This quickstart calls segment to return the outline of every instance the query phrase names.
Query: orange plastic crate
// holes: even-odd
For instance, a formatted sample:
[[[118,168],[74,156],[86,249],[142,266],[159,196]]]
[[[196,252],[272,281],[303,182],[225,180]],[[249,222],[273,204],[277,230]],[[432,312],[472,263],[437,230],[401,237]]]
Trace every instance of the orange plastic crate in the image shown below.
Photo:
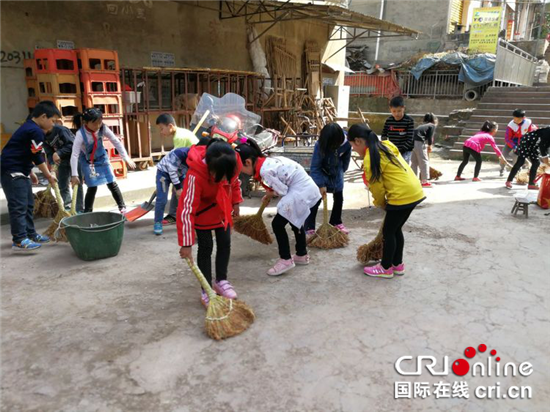
[[[81,72],[80,74],[81,88],[84,93],[89,94],[95,93],[108,94],[114,93],[119,95],[121,92],[121,86],[119,74],[114,72],[113,73],[107,72],[100,73],[92,72]]]
[[[120,158],[121,158],[121,154],[117,151],[115,147],[108,138],[104,138],[103,141],[104,147],[108,154],[109,159]],[[124,140],[121,136],[117,135],[119,138],[123,146],[124,146]]]
[[[111,167],[112,165],[113,169],[114,174],[117,179],[123,179],[127,178],[127,167],[125,161],[120,158],[110,159]]]
[[[65,74],[78,74],[78,67],[76,55],[76,50],[52,49],[38,49],[35,51],[36,73],[46,74],[52,73]]]
[[[41,96],[80,96],[81,94],[79,76],[72,74],[38,74],[37,78],[38,86],[38,94]]]
[[[34,109],[38,103],[39,102],[39,98],[37,97],[30,97],[28,98],[27,99],[27,105],[29,109]]]
[[[80,98],[76,97],[70,97],[62,96],[58,97],[46,96],[41,96],[40,101],[48,100],[54,102],[57,107],[61,113],[63,118],[72,119],[73,116],[78,113],[82,113],[82,106]]]
[[[31,59],[24,59],[23,64],[24,64],[25,74],[25,78],[28,79],[36,79],[37,72],[35,59]]]
[[[26,81],[28,96],[30,98],[38,97],[38,91],[39,91],[38,87],[38,83],[36,79],[27,79]]]
[[[103,113],[104,117],[111,117],[115,116],[118,117],[122,116],[122,95],[120,94],[84,94],[83,102],[85,107],[88,108],[94,107],[99,109]]]
[[[115,117],[111,118],[105,118],[103,119],[103,123],[111,129],[115,135],[122,139],[123,139],[123,122],[122,117]]]
[[[120,69],[119,65],[118,54],[115,50],[91,49],[77,49],[78,66],[81,71],[112,71],[118,74]]]

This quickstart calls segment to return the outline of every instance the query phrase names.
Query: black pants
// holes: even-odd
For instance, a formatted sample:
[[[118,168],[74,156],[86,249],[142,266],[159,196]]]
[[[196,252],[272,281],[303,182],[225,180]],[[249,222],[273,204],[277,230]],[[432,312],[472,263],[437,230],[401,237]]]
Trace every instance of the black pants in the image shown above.
[[[107,186],[111,192],[114,199],[119,209],[120,210],[124,209],[125,205],[123,197],[119,187],[115,181],[111,183],[107,184]],[[88,187],[85,198],[84,212],[88,213],[93,211],[93,207],[98,187]]]
[[[227,229],[222,228],[214,229],[216,238],[216,245],[217,249],[215,261],[216,277],[217,281],[227,280],[227,275],[231,249],[231,231],[229,226]],[[197,263],[201,271],[210,285],[212,285],[212,265],[211,258],[213,251],[213,243],[212,230],[200,230],[196,230],[198,248]]]
[[[470,155],[473,157],[476,163],[475,168],[474,174],[474,178],[478,177],[481,169],[482,161],[481,154],[472,149],[468,147],[463,147],[463,160],[458,169],[457,174],[459,178],[462,174],[463,170],[468,163]]]
[[[334,226],[337,225],[342,224],[343,195],[343,191],[333,193],[333,206],[331,214],[329,223]],[[315,230],[315,226],[318,209],[322,201],[322,198],[316,205],[311,208],[311,212],[305,223],[305,230]]]
[[[513,166],[508,177],[507,181],[512,182],[514,178],[523,165],[525,164],[526,158],[519,155],[516,162]],[[529,185],[535,185],[534,179],[535,180],[537,175],[537,171],[540,165],[540,161],[537,159],[530,158],[532,164],[530,169],[529,176]]]
[[[277,240],[280,258],[287,260],[291,259],[289,238],[286,231],[286,225],[290,223],[288,220],[279,214],[277,214],[272,221],[272,227]],[[296,251],[298,256],[303,256],[307,255],[306,235],[303,227],[299,229],[294,226],[295,225],[290,224],[291,228],[295,235],[296,241]]]
[[[389,269],[392,265],[397,266],[403,262],[404,238],[402,230],[403,225],[405,224],[415,207],[415,206],[409,208],[397,210],[387,210],[384,222],[383,231],[384,242],[383,253],[383,257],[381,263],[385,269]]]

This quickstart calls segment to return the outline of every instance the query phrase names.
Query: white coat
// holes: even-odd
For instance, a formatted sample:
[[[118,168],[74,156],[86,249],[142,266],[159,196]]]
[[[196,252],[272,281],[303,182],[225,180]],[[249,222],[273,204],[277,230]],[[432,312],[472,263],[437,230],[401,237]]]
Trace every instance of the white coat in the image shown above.
[[[282,197],[277,205],[277,212],[297,228],[301,228],[304,224],[310,213],[310,208],[317,204],[321,197],[319,189],[313,180],[307,173],[301,165],[294,161],[285,157],[269,157],[264,162],[260,170],[260,175],[265,184],[271,188]]]

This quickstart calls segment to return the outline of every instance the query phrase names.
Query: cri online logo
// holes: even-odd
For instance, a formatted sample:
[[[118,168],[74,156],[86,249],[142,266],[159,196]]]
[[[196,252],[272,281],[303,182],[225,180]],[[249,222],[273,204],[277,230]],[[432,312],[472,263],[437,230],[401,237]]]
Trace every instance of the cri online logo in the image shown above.
[[[480,362],[476,362],[470,368],[470,364],[467,359],[459,358],[452,362],[452,370],[455,375],[460,376],[464,376],[472,369],[472,376],[492,376],[494,372],[494,376],[517,376],[518,371],[522,376],[529,376],[533,371],[532,365],[528,362],[522,362],[519,366],[512,362],[506,363],[502,368],[500,363],[501,357],[496,357],[497,351],[493,349],[487,359],[487,364]],[[431,375],[436,376],[448,375],[449,369],[449,356],[443,356],[443,371],[436,371],[437,359],[433,356],[417,356],[416,370],[411,372],[404,371],[401,364],[405,361],[413,361],[413,356],[402,356],[396,361],[395,366],[396,371],[401,375],[421,375],[422,371],[422,364],[423,360],[431,361],[431,363],[426,363],[425,367]],[[481,343],[476,350],[474,347],[467,347],[464,352],[465,357],[472,360],[478,352],[481,354],[487,352],[487,345]]]

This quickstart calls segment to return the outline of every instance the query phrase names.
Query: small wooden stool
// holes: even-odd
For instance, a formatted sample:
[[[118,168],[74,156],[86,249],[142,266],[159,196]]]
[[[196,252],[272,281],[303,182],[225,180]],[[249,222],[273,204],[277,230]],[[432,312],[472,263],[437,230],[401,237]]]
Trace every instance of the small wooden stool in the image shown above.
[[[520,211],[524,213],[523,214],[527,219],[528,217],[528,207],[530,202],[529,199],[525,198],[515,198],[515,203],[512,209],[511,213],[515,215]]]

